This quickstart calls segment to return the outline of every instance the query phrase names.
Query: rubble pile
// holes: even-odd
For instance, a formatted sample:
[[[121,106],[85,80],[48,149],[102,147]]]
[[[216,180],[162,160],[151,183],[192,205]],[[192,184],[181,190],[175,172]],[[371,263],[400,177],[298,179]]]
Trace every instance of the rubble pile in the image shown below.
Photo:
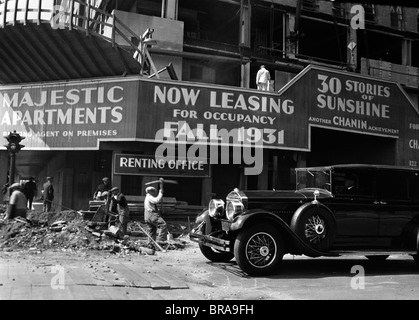
[[[92,227],[90,221],[86,221],[79,212],[71,210],[56,212],[45,213],[32,210],[28,212],[27,219],[17,218],[9,220],[5,219],[6,206],[0,206],[0,251],[11,251],[25,249],[34,252],[39,253],[45,250],[56,249],[64,251],[93,250],[106,250],[117,255],[134,253],[147,254],[154,254],[154,250],[147,247],[148,240],[146,235],[143,231],[146,227],[137,221],[131,221],[128,225],[129,234],[123,237],[118,237],[107,232],[107,226],[103,227]],[[188,233],[188,228],[180,224],[175,225],[169,225],[169,229],[177,238],[162,247],[166,250],[180,250],[184,248],[186,244],[186,237]]]

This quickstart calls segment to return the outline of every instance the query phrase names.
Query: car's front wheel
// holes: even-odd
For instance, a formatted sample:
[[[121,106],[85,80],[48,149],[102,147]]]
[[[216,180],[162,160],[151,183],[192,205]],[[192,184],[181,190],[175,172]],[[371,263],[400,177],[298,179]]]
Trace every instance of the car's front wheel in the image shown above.
[[[199,246],[200,249],[202,254],[209,260],[213,262],[227,262],[231,260],[234,256],[233,252],[229,252],[219,251],[210,247],[200,243]]]
[[[236,261],[242,270],[249,275],[254,276],[262,276],[272,274],[282,260],[285,251],[282,239],[276,228],[271,225],[266,223],[262,223],[250,227],[241,231],[237,237],[234,247],[234,254]]]

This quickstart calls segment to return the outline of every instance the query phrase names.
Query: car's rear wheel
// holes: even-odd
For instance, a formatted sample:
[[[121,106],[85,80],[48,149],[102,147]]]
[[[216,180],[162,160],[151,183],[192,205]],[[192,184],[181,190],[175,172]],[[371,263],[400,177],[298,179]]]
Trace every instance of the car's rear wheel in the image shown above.
[[[234,247],[234,254],[236,261],[242,270],[249,275],[254,276],[262,276],[271,274],[278,266],[281,261],[285,251],[282,239],[276,228],[271,225],[266,223],[262,223],[250,227],[241,231],[237,237]]]
[[[227,262],[231,260],[234,256],[235,255],[231,252],[226,252],[217,250],[213,248],[200,243],[199,247],[203,255],[209,260],[213,262]]]
[[[336,235],[336,223],[332,214],[325,209],[316,205],[311,205],[296,211],[291,221],[290,227],[306,244],[315,249],[322,251],[327,251],[333,243]]]
[[[417,267],[419,268],[419,254],[415,254],[417,255],[413,255],[413,257]]]
[[[386,260],[389,256],[390,255],[367,255],[366,258],[368,258],[370,261],[375,262],[381,262]]]

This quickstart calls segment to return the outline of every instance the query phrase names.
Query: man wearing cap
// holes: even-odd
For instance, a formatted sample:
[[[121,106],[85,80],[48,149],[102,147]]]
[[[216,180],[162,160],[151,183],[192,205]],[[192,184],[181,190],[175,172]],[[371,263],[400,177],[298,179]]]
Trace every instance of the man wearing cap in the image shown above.
[[[43,185],[42,195],[43,197],[43,212],[50,212],[51,210],[52,204],[54,197],[54,188],[52,182],[53,184],[53,177],[47,177],[46,180],[47,180]]]
[[[8,207],[7,206],[7,211],[6,218],[8,219],[12,219],[19,216],[20,217],[26,218],[27,210],[27,200],[25,195],[24,195],[22,186],[18,183],[13,183],[10,187],[11,194]]]
[[[157,231],[158,231],[157,243],[158,242],[164,243],[166,241],[168,232],[167,228],[167,224],[162,217],[157,205],[162,201],[164,191],[163,188],[163,180],[164,179],[160,178],[160,189],[158,193],[155,187],[150,186],[145,189],[146,195],[144,202],[144,220],[147,225],[149,234],[152,239],[156,241]],[[153,245],[152,244],[149,240],[149,245]]]
[[[118,213],[120,222],[119,229],[121,231],[123,235],[127,235],[127,227],[129,219],[129,209],[126,198],[123,194],[118,187],[113,187],[110,191],[111,193],[111,197],[110,208],[115,208],[116,206]]]
[[[111,180],[107,177],[104,177],[99,185],[96,190],[93,197],[96,200],[102,200],[106,198],[106,194],[104,197],[103,194],[106,191],[110,191],[112,188],[110,181]]]

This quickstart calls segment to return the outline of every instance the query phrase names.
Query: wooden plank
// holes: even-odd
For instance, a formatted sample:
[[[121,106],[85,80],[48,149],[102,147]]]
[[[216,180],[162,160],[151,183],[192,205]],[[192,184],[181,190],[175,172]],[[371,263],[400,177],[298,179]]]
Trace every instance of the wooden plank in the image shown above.
[[[111,269],[106,270],[100,269],[102,270],[97,270],[97,273],[100,273],[100,276],[102,276],[108,286],[116,286],[123,287],[130,286],[130,282],[126,281],[124,277],[117,273],[114,273],[113,270],[109,270]]]
[[[169,284],[171,289],[189,289],[189,287],[186,282],[185,282],[174,276],[162,270],[159,270],[158,272],[158,276]]]
[[[123,288],[125,291],[125,296],[127,299],[134,300],[165,300],[163,296],[161,295],[161,291],[157,291],[150,288],[139,288],[129,287],[127,288]]]
[[[93,294],[91,293],[95,291],[94,290],[92,291],[92,286],[80,285],[69,285],[68,288],[70,291],[75,300],[93,300],[94,298]]]
[[[163,300],[205,300],[204,296],[189,289],[188,290],[182,289],[176,289],[168,291],[162,289],[159,293],[162,297]]]
[[[146,278],[150,283],[151,288],[156,289],[170,289],[171,287],[169,283],[160,277],[155,273],[149,270],[146,270],[142,267],[137,266],[132,264],[124,264],[127,268],[133,271],[139,276]]]
[[[144,288],[151,288],[151,283],[144,277],[139,274],[141,273],[137,271],[127,267],[125,264],[121,263],[111,263],[107,265],[117,272],[120,276],[124,278],[131,287]]]
[[[72,283],[69,287],[70,291],[76,299],[83,298],[95,300],[109,300],[110,298],[103,285],[105,283],[93,278],[92,272],[87,270],[83,267],[72,268],[66,271],[66,276],[71,278]],[[79,290],[80,287],[84,288]]]
[[[71,278],[71,279],[75,285],[91,285],[93,286],[97,284],[97,281],[94,280],[89,272],[88,272],[82,267],[78,267],[80,268],[69,269],[67,274],[66,275]]]

